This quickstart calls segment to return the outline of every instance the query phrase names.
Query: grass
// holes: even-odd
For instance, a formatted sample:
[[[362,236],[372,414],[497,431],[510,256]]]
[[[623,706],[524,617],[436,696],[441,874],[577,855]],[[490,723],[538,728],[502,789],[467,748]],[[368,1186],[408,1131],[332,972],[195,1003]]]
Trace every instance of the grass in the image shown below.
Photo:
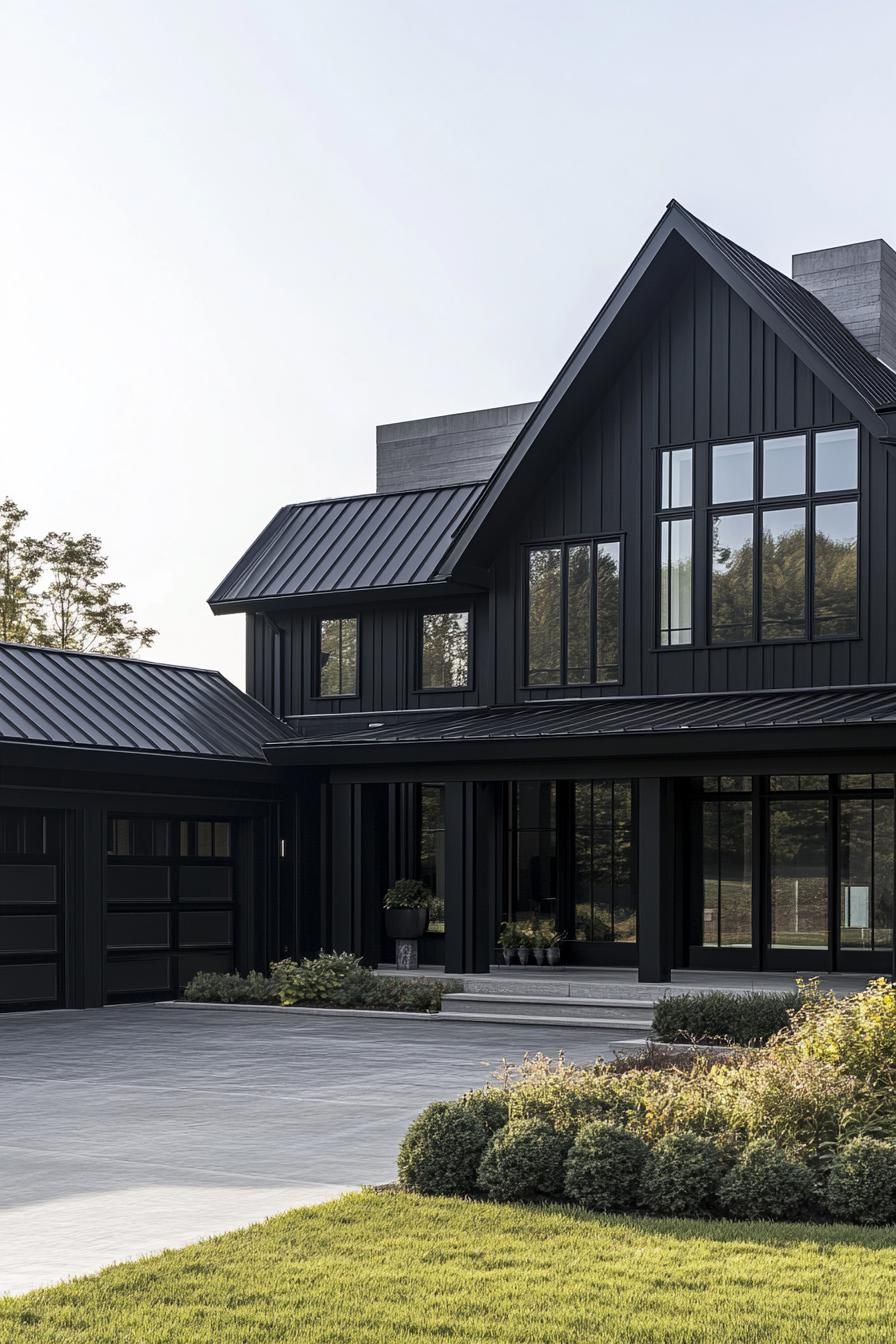
[[[734,1344],[848,1344],[892,1344],[895,1329],[896,1231],[830,1226],[673,1222],[590,1215],[559,1207],[516,1207],[366,1192],[271,1219],[266,1223],[16,1299],[0,1299],[0,1341],[27,1344],[399,1344],[404,1341],[455,1340],[470,1344]]]

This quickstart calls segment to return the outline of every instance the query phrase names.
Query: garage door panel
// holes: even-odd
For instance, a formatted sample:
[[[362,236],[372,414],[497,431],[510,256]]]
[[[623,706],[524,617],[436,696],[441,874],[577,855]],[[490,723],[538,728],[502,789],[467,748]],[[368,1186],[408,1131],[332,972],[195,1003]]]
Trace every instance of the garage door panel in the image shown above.
[[[219,904],[231,901],[233,894],[233,874],[230,866],[220,866],[206,867],[187,865],[180,865],[178,881],[180,900],[185,904],[206,902]]]
[[[168,950],[171,942],[171,917],[167,911],[124,912],[110,912],[107,918],[107,945],[110,950],[153,948]]]
[[[168,865],[115,864],[107,866],[106,881],[106,895],[109,902],[114,904],[125,903],[169,903],[171,899],[171,871]]]
[[[40,915],[8,914],[0,914],[0,954],[5,956],[14,953],[36,954],[57,951],[57,920],[55,914]]]
[[[107,961],[106,984],[107,994],[120,995],[170,992],[171,980],[171,958],[167,955],[140,957],[120,957]]]
[[[30,864],[0,863],[0,906],[17,905],[55,905],[57,901],[57,868],[55,864]]]
[[[228,910],[220,911],[203,910],[199,911],[184,911],[179,914],[179,943],[181,947],[191,948],[224,944],[231,944],[233,940],[233,919],[232,912]]]
[[[11,965],[0,965],[0,1000],[10,1006],[20,1006],[39,1003],[52,1003],[58,996],[57,964],[48,962]]]

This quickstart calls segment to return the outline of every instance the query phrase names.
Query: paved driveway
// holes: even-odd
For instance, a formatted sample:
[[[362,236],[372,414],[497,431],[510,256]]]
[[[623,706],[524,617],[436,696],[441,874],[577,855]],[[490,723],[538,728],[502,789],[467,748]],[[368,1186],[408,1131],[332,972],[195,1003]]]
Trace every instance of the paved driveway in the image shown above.
[[[503,1057],[518,1059],[527,1048],[585,1061],[611,1051],[620,1033],[548,1028],[528,1032],[517,1027],[389,1019],[330,1018],[267,1013],[149,1006],[0,1016],[0,1292],[18,1292],[250,1223],[298,1204],[318,1202],[360,1185],[394,1180],[397,1146],[409,1120],[433,1097],[450,1097],[484,1082]]]

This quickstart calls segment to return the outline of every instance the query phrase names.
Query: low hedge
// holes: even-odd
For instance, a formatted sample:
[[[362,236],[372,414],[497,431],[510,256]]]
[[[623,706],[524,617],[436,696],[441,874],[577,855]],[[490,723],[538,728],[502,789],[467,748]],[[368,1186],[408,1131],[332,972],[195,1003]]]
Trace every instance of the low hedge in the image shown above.
[[[764,1045],[775,1035],[789,1026],[792,1014],[800,1007],[801,997],[798,992],[773,994],[760,992],[736,993],[715,991],[666,996],[655,1005],[652,1030],[661,1042],[695,1042],[703,1044],[750,1046]]]
[[[305,959],[300,963],[286,960],[273,964],[270,979],[254,971],[245,976],[200,971],[186,986],[183,998],[195,1002],[256,1003],[346,1008],[362,1008],[384,1011],[438,1013],[443,995],[462,990],[462,981],[377,975],[349,953],[322,953],[318,957]]]

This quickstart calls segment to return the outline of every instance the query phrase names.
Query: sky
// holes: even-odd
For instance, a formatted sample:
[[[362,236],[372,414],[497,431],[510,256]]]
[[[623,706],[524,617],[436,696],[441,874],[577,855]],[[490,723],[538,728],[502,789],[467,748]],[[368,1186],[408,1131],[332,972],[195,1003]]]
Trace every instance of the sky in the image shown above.
[[[149,658],[218,668],[243,685],[243,617],[212,617],[205,598],[282,504],[374,489],[376,424],[540,398],[672,197],[785,272],[793,252],[883,236],[896,246],[892,81],[896,5],[816,0],[603,3],[578,0],[288,0],[0,0],[0,490],[30,511],[30,528],[97,532],[140,622],[160,629]]]

